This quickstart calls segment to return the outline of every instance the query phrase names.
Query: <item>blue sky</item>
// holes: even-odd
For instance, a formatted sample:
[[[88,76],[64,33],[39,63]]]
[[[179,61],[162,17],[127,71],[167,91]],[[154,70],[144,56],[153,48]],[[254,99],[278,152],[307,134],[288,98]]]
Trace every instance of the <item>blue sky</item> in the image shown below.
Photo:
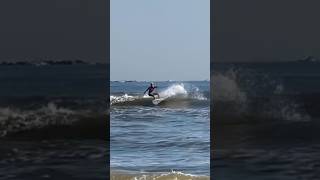
[[[210,69],[210,0],[111,0],[110,45],[110,60],[111,80],[148,80],[152,81],[167,80],[202,80],[209,79]]]

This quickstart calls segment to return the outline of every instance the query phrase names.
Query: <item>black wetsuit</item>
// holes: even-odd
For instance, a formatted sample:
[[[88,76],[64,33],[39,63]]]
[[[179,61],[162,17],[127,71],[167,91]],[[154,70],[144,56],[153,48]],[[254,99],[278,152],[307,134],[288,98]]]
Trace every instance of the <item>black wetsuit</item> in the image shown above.
[[[155,92],[153,92],[156,87],[157,89],[157,86],[152,86],[148,87],[148,89],[144,92],[148,91],[148,95],[153,97],[154,98],[156,97],[153,95],[158,95],[159,97],[159,94]]]

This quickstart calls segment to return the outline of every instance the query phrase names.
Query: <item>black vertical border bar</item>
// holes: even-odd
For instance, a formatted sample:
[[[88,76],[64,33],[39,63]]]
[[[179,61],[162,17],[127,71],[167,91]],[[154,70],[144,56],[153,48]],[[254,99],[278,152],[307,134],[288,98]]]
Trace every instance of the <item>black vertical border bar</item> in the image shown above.
[[[106,122],[107,120],[106,134],[106,138],[107,154],[106,161],[107,167],[106,165],[108,175],[107,179],[110,179],[110,11],[110,1],[112,0],[106,0],[106,27],[105,25],[106,31],[106,73],[107,77],[106,78],[107,82],[102,82],[107,85],[106,86],[107,94],[106,92],[107,97],[105,97],[106,99],[107,116]]]

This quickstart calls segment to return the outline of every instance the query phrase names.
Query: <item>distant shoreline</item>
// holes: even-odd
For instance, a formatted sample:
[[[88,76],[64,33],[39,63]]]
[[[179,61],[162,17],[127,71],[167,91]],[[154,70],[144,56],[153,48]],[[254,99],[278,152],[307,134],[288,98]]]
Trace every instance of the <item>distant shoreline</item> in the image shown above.
[[[295,60],[291,60],[273,61],[240,61],[227,61],[223,62],[221,61],[211,62],[211,64],[268,64],[273,63],[273,64],[277,63],[281,64],[286,63],[305,63],[320,64],[320,59],[317,58],[312,56],[308,56],[306,57],[301,59]]]
[[[15,65],[24,66],[44,66],[61,65],[107,65],[107,63],[93,62],[89,62],[81,60],[42,60],[38,61],[20,61],[10,62],[6,61],[0,62],[0,66],[17,66]]]

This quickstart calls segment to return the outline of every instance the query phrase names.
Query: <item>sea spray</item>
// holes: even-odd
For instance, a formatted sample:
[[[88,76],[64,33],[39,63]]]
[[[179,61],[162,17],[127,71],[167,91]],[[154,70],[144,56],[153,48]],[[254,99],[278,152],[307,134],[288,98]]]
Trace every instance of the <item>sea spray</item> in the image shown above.
[[[231,118],[235,121],[242,119],[260,119],[295,121],[309,121],[311,118],[306,112],[302,104],[285,93],[286,88],[282,81],[275,79],[273,79],[266,74],[261,74],[251,69],[241,68],[237,69],[231,68],[229,70],[223,71],[217,71],[212,75],[213,84],[214,115],[221,118],[216,120],[221,121],[228,122]]]
[[[242,91],[237,81],[237,73],[234,71],[229,71],[225,73],[217,73],[213,75],[213,97],[214,101],[230,101],[240,103],[240,104],[246,101],[246,93]]]
[[[160,97],[168,98],[173,96],[182,95],[187,95],[188,93],[184,87],[184,84],[182,83],[180,84],[174,84],[159,93],[160,95]]]

